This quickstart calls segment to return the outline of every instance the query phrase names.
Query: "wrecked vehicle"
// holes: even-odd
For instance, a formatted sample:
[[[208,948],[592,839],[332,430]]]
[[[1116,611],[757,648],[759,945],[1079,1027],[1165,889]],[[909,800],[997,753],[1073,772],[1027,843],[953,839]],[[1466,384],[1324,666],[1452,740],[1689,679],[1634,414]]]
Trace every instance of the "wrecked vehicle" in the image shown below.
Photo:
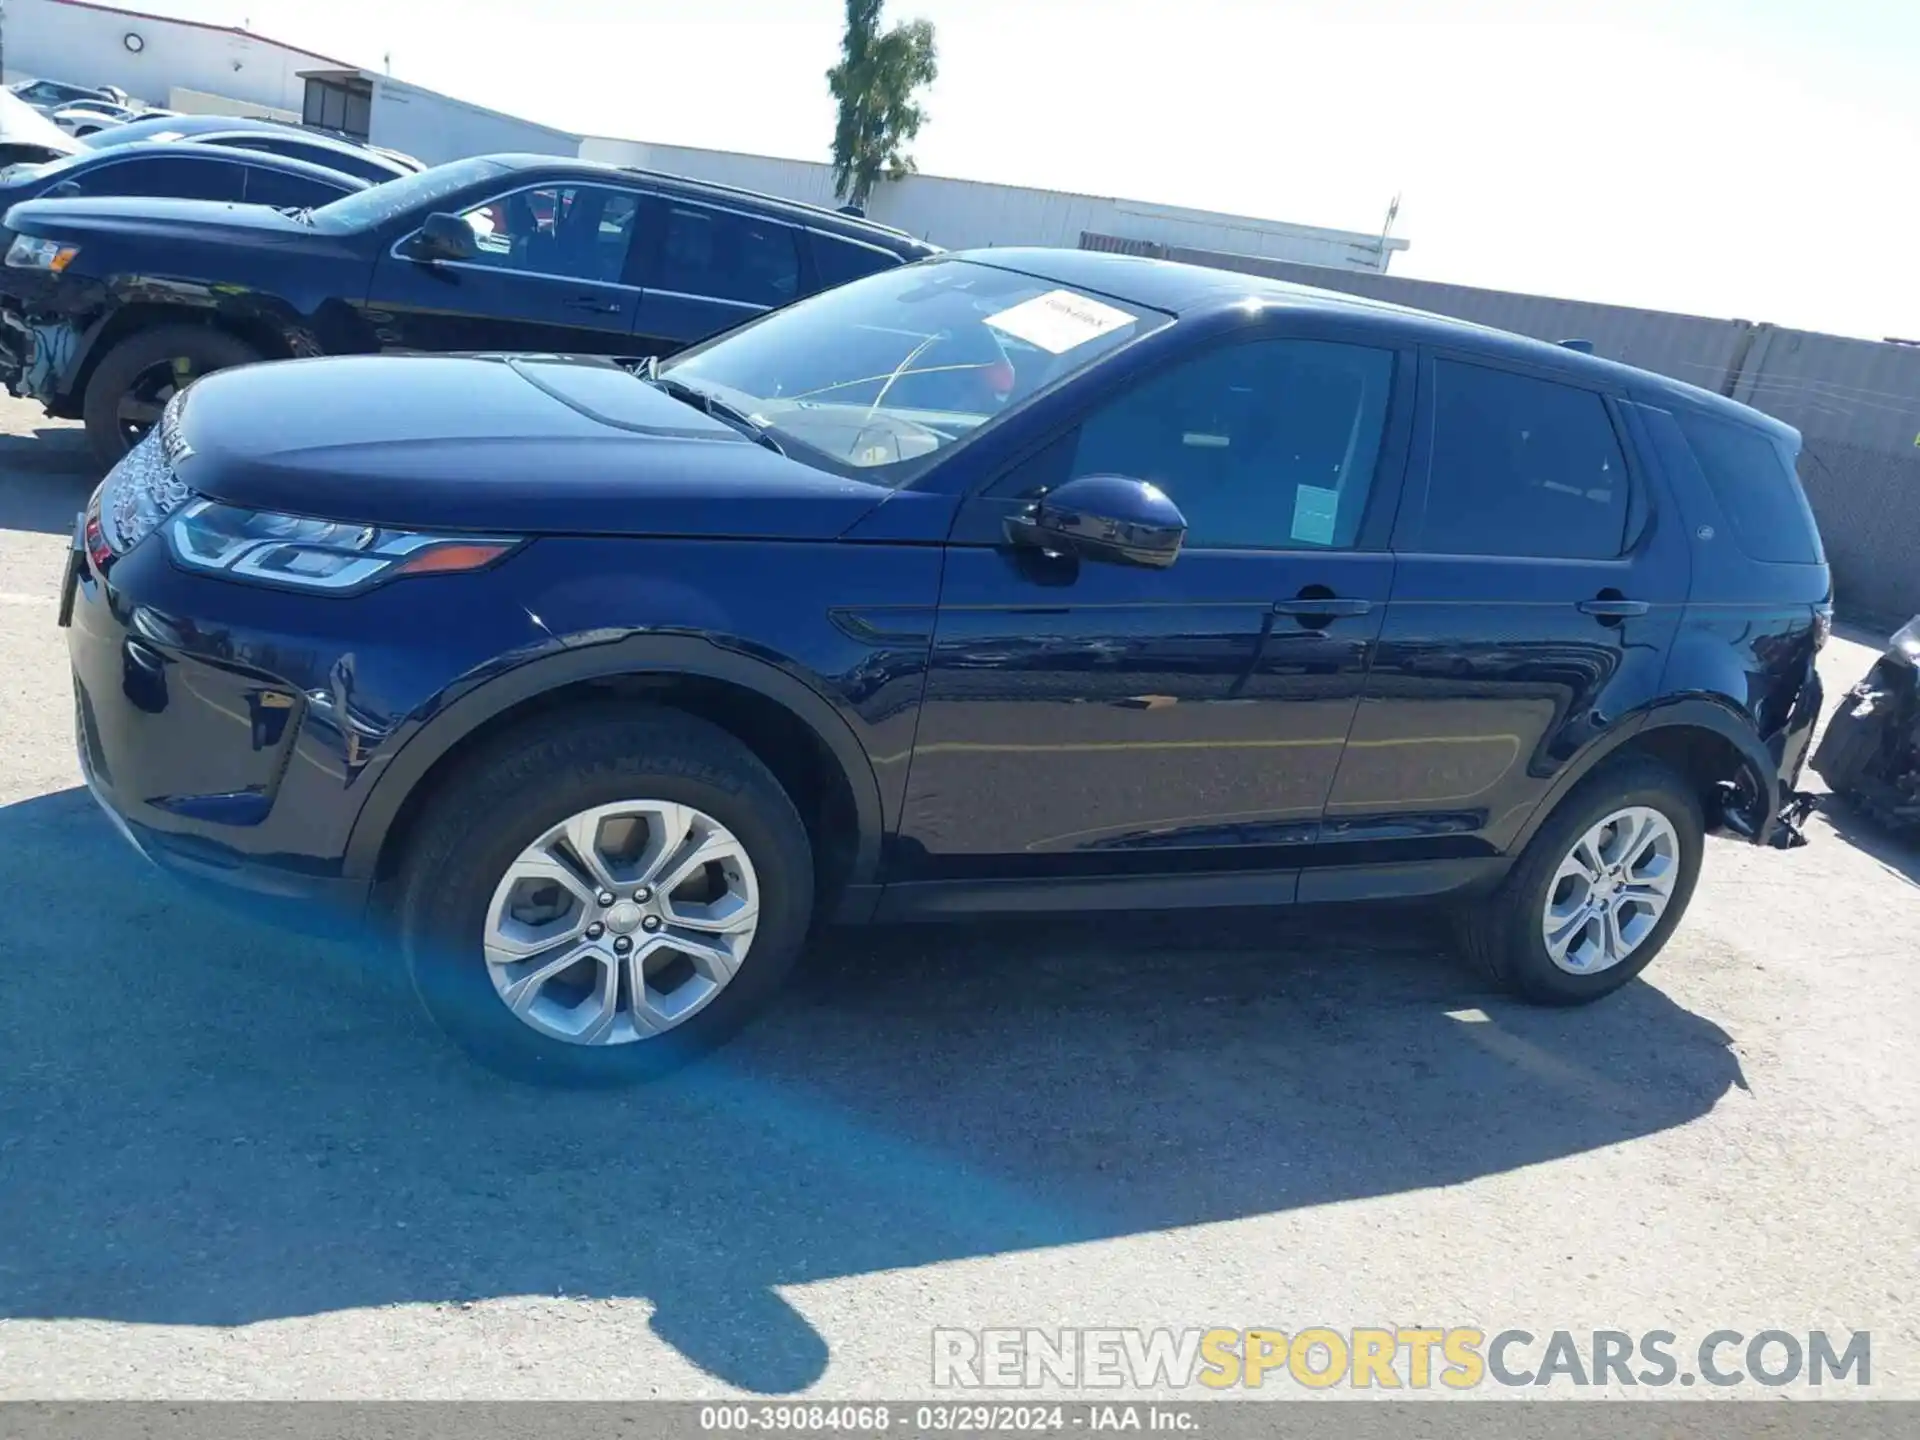
[[[663,355],[802,296],[934,252],[901,232],[826,210],[706,183],[554,157],[510,155],[467,159],[393,180],[315,209],[290,213],[221,203],[33,201],[5,212],[12,245],[0,284],[0,374],[13,394],[40,400],[51,416],[83,419],[99,461],[111,465],[149,431],[174,393],[199,375],[262,359],[389,351],[535,351],[642,357]]]
[[[1811,766],[1834,792],[1892,828],[1910,829],[1920,825],[1920,678],[1920,616],[1916,616],[1894,633],[1878,661],[1844,698],[1816,750]]]

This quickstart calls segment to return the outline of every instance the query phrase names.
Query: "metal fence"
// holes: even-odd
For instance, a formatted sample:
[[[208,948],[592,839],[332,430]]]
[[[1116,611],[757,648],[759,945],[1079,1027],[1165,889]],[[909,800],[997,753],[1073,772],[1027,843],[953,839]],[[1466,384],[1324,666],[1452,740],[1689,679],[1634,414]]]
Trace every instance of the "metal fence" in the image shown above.
[[[1728,321],[1336,270],[1085,234],[1083,248],[1119,250],[1258,274],[1401,304],[1550,341],[1578,338],[1592,342],[1595,353],[1731,396],[1792,424],[1805,437],[1801,474],[1833,568],[1837,607],[1850,618],[1870,622],[1902,620],[1920,611],[1920,347],[1850,339],[1738,320]]]

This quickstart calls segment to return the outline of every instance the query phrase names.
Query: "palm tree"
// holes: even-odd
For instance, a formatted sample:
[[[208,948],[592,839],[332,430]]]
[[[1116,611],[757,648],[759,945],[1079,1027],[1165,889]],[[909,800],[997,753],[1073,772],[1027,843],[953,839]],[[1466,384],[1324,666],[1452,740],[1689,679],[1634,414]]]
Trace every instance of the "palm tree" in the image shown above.
[[[884,0],[846,0],[847,18],[840,63],[827,72],[830,90],[839,106],[833,148],[836,194],[862,210],[874,186],[882,179],[898,180],[915,171],[914,161],[903,149],[917,134],[926,117],[913,92],[936,79],[937,63],[933,26],[926,20],[907,21],[881,33],[879,26]]]

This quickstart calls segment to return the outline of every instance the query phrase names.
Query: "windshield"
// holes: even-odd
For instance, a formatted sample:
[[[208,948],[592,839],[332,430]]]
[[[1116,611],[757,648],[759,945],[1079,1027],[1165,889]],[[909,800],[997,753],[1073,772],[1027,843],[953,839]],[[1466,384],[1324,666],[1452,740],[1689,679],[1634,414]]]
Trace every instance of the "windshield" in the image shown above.
[[[817,295],[695,349],[661,367],[661,374],[719,396],[761,428],[816,453],[833,468],[863,471],[901,467],[896,483],[942,451],[1067,375],[1083,369],[1119,346],[1168,322],[1162,313],[1086,295],[1048,280],[966,261],[937,260],[882,272]]]
[[[344,197],[312,211],[311,220],[317,229],[339,233],[363,230],[442,199],[480,181],[508,172],[512,167],[492,159],[474,158],[458,161],[394,179]]]

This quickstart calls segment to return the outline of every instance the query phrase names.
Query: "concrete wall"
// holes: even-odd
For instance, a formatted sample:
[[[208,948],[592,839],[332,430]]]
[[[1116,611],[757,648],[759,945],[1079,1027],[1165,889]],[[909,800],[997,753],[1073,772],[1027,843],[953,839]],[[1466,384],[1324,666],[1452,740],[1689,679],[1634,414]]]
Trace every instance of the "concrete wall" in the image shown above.
[[[1012,245],[1076,246],[1083,231],[1104,230],[1168,244],[1211,246],[1339,269],[1378,271],[1408,242],[1394,239],[1383,248],[1375,236],[1108,197],[1091,196],[923,175],[881,185],[870,200],[868,217],[951,249]],[[583,158],[662,171],[756,190],[830,208],[837,205],[829,164],[588,136],[579,146]]]
[[[523,152],[575,157],[580,151],[579,135],[524,120],[385,77],[372,77],[373,91],[369,138],[371,143],[396,149],[431,165],[469,156],[496,153]]]
[[[176,86],[297,113],[302,107],[304,88],[299,71],[340,67],[339,61],[230,29],[136,14],[68,0],[5,0],[5,54],[7,78],[37,76],[83,85],[114,85],[151,104],[164,104]],[[144,43],[137,54],[127,49],[124,37],[132,32]]]
[[[213,115],[271,119],[296,124],[301,123],[301,111],[280,108],[175,86],[165,98],[165,107],[189,115]]]
[[[1920,347],[1842,338],[1738,320],[1725,321],[1373,275],[1350,274],[1187,250],[1168,250],[1165,257],[1247,271],[1436,312],[1549,341],[1591,339],[1596,353],[1726,394],[1796,426],[1805,438],[1800,470],[1833,570],[1837,607],[1851,618],[1869,622],[1901,621],[1920,611]]]

